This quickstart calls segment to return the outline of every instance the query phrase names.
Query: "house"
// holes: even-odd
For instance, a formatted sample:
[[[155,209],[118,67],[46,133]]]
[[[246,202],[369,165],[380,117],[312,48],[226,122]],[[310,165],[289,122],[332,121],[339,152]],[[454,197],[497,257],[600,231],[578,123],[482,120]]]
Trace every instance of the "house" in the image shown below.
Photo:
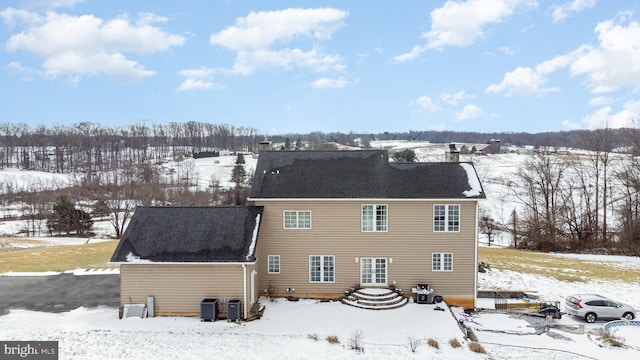
[[[231,206],[209,207],[188,206],[184,207],[138,207],[135,212],[110,261],[120,264],[121,290],[121,305],[132,303],[147,303],[147,297],[153,296],[155,315],[194,315],[199,313],[201,300],[216,298],[219,302],[219,308],[224,309],[224,300],[240,300],[243,314],[249,314],[249,305],[259,296],[255,282],[256,268],[256,247],[263,208],[258,206]]]
[[[136,211],[112,259],[121,263],[121,301],[143,302],[147,296],[154,295],[157,314],[198,314],[200,300],[207,298],[243,299],[244,316],[260,295],[337,298],[354,285],[365,287],[394,287],[407,293],[418,284],[427,284],[448,303],[469,308],[475,307],[477,276],[478,203],[485,195],[473,164],[460,162],[408,163],[390,163],[386,150],[362,150],[358,151],[262,151],[259,156],[249,200],[255,205],[244,207],[193,207],[141,208]],[[236,251],[221,251],[230,247]]]
[[[454,162],[413,163],[390,163],[387,152],[382,150],[347,151],[261,152],[256,168],[250,200],[264,209],[257,254],[258,284],[271,284],[277,295],[294,294],[301,297],[338,297],[355,284],[365,287],[387,287],[393,285],[407,293],[418,284],[427,284],[438,294],[442,295],[448,303],[470,308],[475,306],[477,263],[478,201],[486,198],[473,164]]]

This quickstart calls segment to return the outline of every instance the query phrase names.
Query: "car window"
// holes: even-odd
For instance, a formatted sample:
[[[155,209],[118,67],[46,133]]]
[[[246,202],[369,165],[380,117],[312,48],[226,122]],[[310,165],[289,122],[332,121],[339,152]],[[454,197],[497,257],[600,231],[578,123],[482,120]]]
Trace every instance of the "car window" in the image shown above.
[[[601,307],[602,306],[606,306],[604,301],[602,300],[592,300],[585,303],[590,306],[597,306]]]
[[[577,304],[579,300],[575,297],[571,296],[567,298],[567,301],[573,304]]]
[[[619,304],[613,301],[606,301],[606,305],[610,307],[619,307]]]

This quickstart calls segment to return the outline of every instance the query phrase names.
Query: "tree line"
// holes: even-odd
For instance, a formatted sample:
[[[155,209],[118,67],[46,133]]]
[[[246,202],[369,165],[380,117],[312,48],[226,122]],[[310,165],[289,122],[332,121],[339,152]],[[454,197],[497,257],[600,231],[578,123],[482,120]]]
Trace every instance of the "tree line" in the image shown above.
[[[495,219],[485,211],[480,216],[481,231],[486,234],[490,242],[499,232],[511,236],[513,247],[549,251],[591,252],[640,255],[640,162],[633,149],[640,148],[640,131],[627,129],[626,138],[630,140],[624,148],[629,152],[615,152],[620,145],[617,131],[606,128],[583,133],[581,137],[582,146],[590,151],[560,153],[553,147],[541,148],[529,155],[522,168],[512,177],[502,180],[502,185],[509,189],[511,197],[521,205],[521,210],[512,209],[499,219]]]
[[[262,137],[256,129],[249,127],[237,127],[225,124],[214,124],[190,121],[183,123],[153,124],[142,123],[121,127],[108,127],[89,122],[83,122],[71,125],[54,125],[50,127],[42,125],[32,129],[26,124],[0,123],[0,169],[10,167],[61,173],[84,173],[88,178],[98,171],[109,171],[133,165],[149,164],[163,161],[166,157],[191,154],[197,152],[221,149],[233,151],[255,151]]]

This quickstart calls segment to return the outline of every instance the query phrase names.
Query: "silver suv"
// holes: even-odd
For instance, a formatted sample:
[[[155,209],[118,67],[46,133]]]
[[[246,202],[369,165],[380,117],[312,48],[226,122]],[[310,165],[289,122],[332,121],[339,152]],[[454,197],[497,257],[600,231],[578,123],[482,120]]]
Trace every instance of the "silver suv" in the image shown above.
[[[565,303],[565,312],[570,315],[573,315],[584,318],[587,323],[594,323],[598,318],[607,319],[623,319],[633,320],[636,316],[634,308],[629,305],[617,302],[603,296],[595,294],[580,294],[567,297]]]

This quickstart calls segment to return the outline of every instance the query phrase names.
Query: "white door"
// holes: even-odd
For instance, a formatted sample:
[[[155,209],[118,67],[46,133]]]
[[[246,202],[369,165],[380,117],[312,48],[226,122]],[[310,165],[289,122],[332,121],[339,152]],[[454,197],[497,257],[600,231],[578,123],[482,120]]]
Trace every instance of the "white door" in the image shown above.
[[[387,262],[386,258],[360,258],[361,268],[361,286],[387,286]]]

